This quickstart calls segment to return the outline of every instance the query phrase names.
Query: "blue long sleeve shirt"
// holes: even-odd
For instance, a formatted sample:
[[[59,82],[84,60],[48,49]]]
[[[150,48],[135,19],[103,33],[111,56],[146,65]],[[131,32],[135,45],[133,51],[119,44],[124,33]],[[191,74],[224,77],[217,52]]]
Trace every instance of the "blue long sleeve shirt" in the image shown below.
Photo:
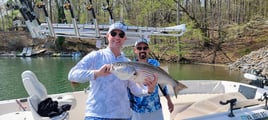
[[[86,82],[90,82],[90,89],[88,93],[88,98],[86,104],[86,111],[85,116],[97,117],[104,118],[115,118],[119,119],[122,118],[127,119],[125,118],[130,118],[131,114],[130,105],[128,95],[128,87],[133,94],[140,95],[148,95],[148,88],[144,87],[143,89],[137,86],[135,82],[127,80],[122,80],[118,79],[115,75],[111,74],[107,76],[103,76],[97,77],[94,81],[94,70],[97,70],[105,64],[110,64],[116,62],[130,61],[125,57],[123,53],[121,53],[121,56],[115,56],[110,49],[111,48],[108,48],[97,51],[94,51],[88,54],[79,61],[70,71],[68,75],[68,80],[81,83]]]
[[[156,86],[153,93],[148,96],[143,96],[139,97],[134,95],[131,93],[129,93],[130,102],[130,106],[132,110],[138,113],[144,113],[153,112],[159,110],[161,107],[160,98],[158,92],[158,87]],[[159,67],[160,65],[160,64],[157,60],[153,59],[148,59],[148,61],[147,62],[152,65]],[[167,86],[164,86],[163,89],[163,93],[164,95],[168,95],[168,91]]]

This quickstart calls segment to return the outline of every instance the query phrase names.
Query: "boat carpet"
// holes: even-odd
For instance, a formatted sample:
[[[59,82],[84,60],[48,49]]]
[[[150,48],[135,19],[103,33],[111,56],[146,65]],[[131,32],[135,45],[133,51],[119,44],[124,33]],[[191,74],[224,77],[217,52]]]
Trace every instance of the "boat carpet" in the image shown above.
[[[163,96],[161,96],[161,101],[164,117],[165,115],[165,119],[169,120],[169,119],[171,120],[173,118],[179,113],[183,111],[189,107],[194,103],[198,101],[206,99],[217,96],[223,94],[221,93],[219,94],[179,94],[177,98],[174,96],[172,96],[170,97],[174,105],[174,109],[172,113],[169,112],[168,109],[167,101],[165,97]]]
[[[233,108],[241,108],[250,106],[258,104],[262,103],[261,102],[254,99],[247,99],[245,96],[238,92],[233,92],[235,93],[231,93],[221,94],[207,99],[201,100],[190,105],[187,109],[182,112],[181,112],[176,115],[175,114],[174,120],[178,120],[185,119],[191,117],[196,117],[210,114],[222,112],[225,112],[229,110],[230,106],[229,104],[225,105],[222,105],[218,102],[222,101],[225,102],[228,100],[235,98],[237,99],[237,103],[235,107]]]

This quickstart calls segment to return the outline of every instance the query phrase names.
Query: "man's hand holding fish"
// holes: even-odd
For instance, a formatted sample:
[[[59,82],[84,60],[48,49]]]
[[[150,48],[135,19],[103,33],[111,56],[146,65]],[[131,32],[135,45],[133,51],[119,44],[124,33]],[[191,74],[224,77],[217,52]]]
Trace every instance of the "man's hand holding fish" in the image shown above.
[[[152,80],[150,76],[149,78],[149,76],[144,79],[144,84],[148,86],[148,89],[149,93],[152,93],[154,91],[155,87],[155,86],[158,82],[158,75],[154,73],[153,75],[153,79]],[[152,92],[150,92],[151,90]]]
[[[94,79],[95,79],[100,76],[105,76],[110,74],[110,71],[109,73],[111,65],[109,64],[104,64],[102,67],[97,70],[94,71]]]

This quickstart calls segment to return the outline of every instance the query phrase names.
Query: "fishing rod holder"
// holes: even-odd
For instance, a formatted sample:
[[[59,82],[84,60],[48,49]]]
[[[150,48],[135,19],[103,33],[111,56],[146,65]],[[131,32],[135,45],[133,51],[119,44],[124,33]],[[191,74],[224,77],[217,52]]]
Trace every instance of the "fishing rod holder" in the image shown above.
[[[233,113],[234,107],[237,101],[238,100],[234,98],[234,99],[227,100],[226,102],[220,101],[219,103],[222,105],[230,104],[230,113],[227,115],[230,117],[234,117],[235,115]]]
[[[267,110],[268,109],[267,105],[268,99],[268,94],[266,92],[263,94],[263,98],[257,99],[260,101],[264,101],[265,99],[265,109]]]

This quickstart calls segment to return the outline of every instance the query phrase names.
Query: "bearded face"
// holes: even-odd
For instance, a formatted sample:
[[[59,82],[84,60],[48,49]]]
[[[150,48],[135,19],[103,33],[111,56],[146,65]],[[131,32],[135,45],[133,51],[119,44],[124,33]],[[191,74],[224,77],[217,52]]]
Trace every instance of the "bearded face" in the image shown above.
[[[148,45],[144,43],[142,43],[138,44],[135,48],[135,52],[138,58],[141,59],[147,59],[148,57],[149,49]]]
[[[140,60],[141,59],[146,59],[147,57],[147,53],[145,52],[139,52],[138,56]]]

